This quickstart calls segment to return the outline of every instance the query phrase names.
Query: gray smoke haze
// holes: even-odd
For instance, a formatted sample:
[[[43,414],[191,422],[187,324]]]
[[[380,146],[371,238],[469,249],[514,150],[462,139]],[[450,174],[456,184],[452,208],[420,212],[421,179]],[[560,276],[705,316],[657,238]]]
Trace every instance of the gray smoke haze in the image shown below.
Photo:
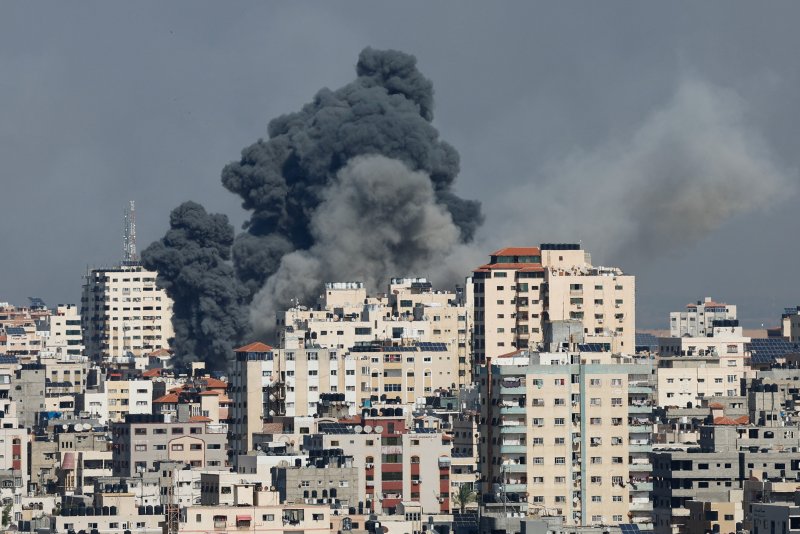
[[[178,361],[200,358],[221,369],[233,353],[231,349],[248,333],[248,303],[255,296],[249,316],[260,335],[272,332],[277,312],[289,306],[292,298],[311,303],[325,282],[356,278],[375,290],[393,276],[431,274],[447,280],[459,268],[447,263],[448,254],[461,254],[483,220],[478,202],[461,199],[450,190],[459,170],[459,156],[453,147],[442,141],[433,125],[433,86],[417,69],[415,57],[396,51],[365,49],[359,55],[356,80],[336,91],[322,89],[301,111],[276,118],[268,126],[269,137],[243,149],[240,160],[223,168],[222,185],[243,198],[242,208],[253,212],[242,233],[235,239],[225,217],[208,214],[197,204],[187,203],[173,211],[169,233],[145,251],[145,265],[159,271],[159,279],[175,302],[175,337],[173,345]]]
[[[244,209],[253,211],[244,233],[237,237],[233,251],[236,273],[253,295],[277,269],[284,255],[295,250],[309,250],[316,242],[311,223],[319,206],[326,198],[337,173],[355,157],[363,155],[381,155],[402,161],[412,170],[426,172],[438,203],[446,207],[459,231],[460,241],[469,242],[482,221],[479,202],[460,199],[450,189],[459,170],[459,156],[453,147],[440,140],[437,130],[432,126],[433,88],[431,82],[417,70],[415,57],[398,51],[382,51],[366,48],[360,54],[356,68],[357,79],[336,91],[322,89],[301,111],[278,117],[269,123],[269,139],[259,141],[243,150],[240,161],[230,164],[223,170],[222,181],[226,188],[242,197]],[[350,276],[349,269],[337,274],[337,278]],[[342,231],[360,231],[344,227]]]
[[[181,367],[192,361],[201,360],[209,364],[209,369],[224,370],[233,354],[234,345],[249,333],[249,328],[245,306],[247,291],[238,281],[230,264],[231,247],[234,237],[234,231],[225,215],[208,213],[200,204],[187,201],[172,211],[170,217],[170,229],[162,239],[153,243],[141,253],[144,267],[158,271],[158,283],[174,301],[173,316],[174,338],[171,342],[175,363]]]
[[[309,302],[320,293],[320,281],[358,280],[364,282],[370,292],[383,288],[391,276],[439,275],[448,262],[448,258],[460,248],[460,233],[445,205],[438,199],[430,178],[425,172],[413,172],[402,162],[382,156],[361,156],[351,160],[321,195],[321,201],[311,218],[309,226],[314,243],[309,249],[293,252],[283,257],[276,273],[269,278],[263,289],[256,294],[251,309],[251,319],[257,330],[268,331],[274,326],[276,313],[291,306],[291,299]],[[455,269],[463,271],[465,265],[458,265]]]
[[[671,101],[663,108],[647,116],[629,139],[611,141],[593,151],[573,154],[565,160],[546,167],[544,183],[532,183],[508,195],[504,201],[511,210],[510,221],[529,221],[523,227],[548,236],[571,241],[582,240],[587,248],[603,258],[612,258],[616,261],[636,255],[655,257],[697,242],[737,215],[764,207],[783,193],[794,191],[794,173],[779,167],[760,135],[746,124],[744,104],[734,93],[702,82],[689,80],[680,85]],[[508,226],[507,232],[522,242],[531,240]]]

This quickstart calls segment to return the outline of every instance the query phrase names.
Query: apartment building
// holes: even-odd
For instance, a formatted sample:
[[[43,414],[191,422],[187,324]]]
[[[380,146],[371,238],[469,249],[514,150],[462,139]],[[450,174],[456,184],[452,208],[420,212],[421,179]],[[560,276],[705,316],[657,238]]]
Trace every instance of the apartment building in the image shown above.
[[[652,479],[649,457],[652,432],[652,370],[650,361],[617,363],[610,353],[537,353],[519,350],[493,359],[481,372],[480,385],[485,403],[482,407],[481,423],[480,472],[486,477],[482,489],[484,500],[510,504],[521,511],[563,515],[569,525],[636,523],[646,528],[650,524]]]
[[[396,345],[408,345],[416,343],[430,343],[443,344],[452,355],[454,383],[467,384],[471,375],[470,361],[468,357],[471,314],[465,300],[464,291],[458,288],[456,292],[434,290],[431,283],[423,278],[397,278],[390,281],[388,293],[369,296],[361,282],[327,283],[316,308],[295,307],[284,312],[278,320],[281,331],[281,347],[289,350],[311,345],[343,352],[354,346],[378,342]]]
[[[138,264],[126,264],[116,268],[91,270],[85,277],[81,302],[81,315],[86,353],[93,361],[109,360],[115,357],[128,358],[128,352],[136,357],[161,349],[169,349],[168,341],[173,335],[172,322],[172,302],[163,290],[156,285],[156,272],[146,270]]]
[[[708,296],[702,301],[698,300],[694,303],[687,304],[686,310],[678,312],[670,312],[670,337],[704,337],[712,334],[713,326],[722,322],[737,321],[737,306],[730,304],[715,302]]]
[[[233,488],[231,505],[215,505],[189,506],[183,509],[176,530],[181,533],[190,533],[223,532],[238,533],[250,531],[284,533],[297,532],[326,534],[330,532],[332,512],[328,505],[297,504],[280,504],[278,493],[260,485],[246,484]]]
[[[489,263],[474,269],[471,277],[474,320],[473,353],[477,362],[520,348],[534,348],[552,338],[552,327],[567,322],[574,322],[578,327],[568,335],[568,342],[600,343],[615,353],[633,353],[635,349],[635,277],[625,274],[618,268],[598,267],[592,266],[590,255],[577,244],[544,244],[539,247],[513,247],[501,249],[491,254]]]
[[[165,422],[163,416],[151,415],[136,415],[128,414],[124,422],[111,424],[113,440],[113,476],[132,476],[140,471],[152,471],[158,462],[172,461],[181,462],[194,468],[218,469],[223,470],[228,468],[226,444],[227,440],[227,426],[195,422]]]
[[[329,393],[340,395],[347,415],[355,415],[361,407],[371,403],[389,400],[403,404],[413,404],[440,387],[456,388],[459,378],[460,357],[444,343],[422,342],[408,342],[404,345],[388,345],[381,343],[364,343],[346,350],[332,349],[310,344],[292,349],[274,349],[259,342],[236,349],[236,359],[231,377],[231,393],[233,404],[231,411],[234,450],[241,454],[252,448],[252,434],[262,430],[263,421],[270,417],[310,417],[318,413],[322,397]]]
[[[352,466],[358,470],[358,495],[364,498],[363,508],[378,513],[393,513],[402,501],[414,501],[419,503],[425,513],[448,513],[451,508],[450,482],[451,456],[451,437],[443,433],[409,426],[403,408],[395,408],[395,416],[375,417],[370,415],[356,418],[354,422],[343,422],[322,421],[318,423],[318,433],[303,436],[303,450],[316,451],[340,449],[343,455],[353,458]]]
[[[113,422],[123,422],[128,414],[153,414],[152,393],[153,382],[146,380],[106,380],[101,383],[99,395],[105,394],[108,408],[108,421]],[[90,399],[95,396],[87,394]]]
[[[691,513],[690,502],[695,501],[714,503],[738,503],[738,509],[744,510],[744,496],[745,482],[754,474],[770,480],[798,479],[800,475],[800,462],[795,451],[800,450],[800,430],[796,427],[760,427],[748,424],[746,417],[739,421],[724,416],[714,418],[714,424],[702,426],[700,430],[700,446],[686,450],[655,451],[653,455],[654,488],[653,493],[655,532],[678,534],[696,532],[689,527]]]

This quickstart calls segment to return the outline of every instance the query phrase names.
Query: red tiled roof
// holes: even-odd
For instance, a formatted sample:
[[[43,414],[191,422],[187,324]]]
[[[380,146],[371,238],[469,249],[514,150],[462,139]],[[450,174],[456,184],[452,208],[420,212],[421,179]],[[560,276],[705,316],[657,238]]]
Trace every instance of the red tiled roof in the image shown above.
[[[494,252],[490,255],[495,256],[522,256],[539,255],[541,250],[537,247],[507,247]]]
[[[211,418],[204,416],[191,416],[189,420],[189,422],[211,422],[212,420]]]
[[[156,377],[160,377],[164,369],[162,368],[155,368],[153,369],[147,370],[142,373],[142,376],[146,378]]]
[[[725,406],[719,403],[714,402],[709,404],[709,408],[714,409],[723,409],[724,407]]]
[[[177,403],[179,399],[178,400],[178,395],[174,393],[170,393],[170,394],[165,395],[153,401],[153,403]]]
[[[743,425],[749,423],[749,416],[742,416],[734,419],[729,417],[723,417],[718,417],[714,419],[714,425]]]
[[[218,391],[208,390],[200,393],[199,395],[204,396],[220,396],[221,394],[222,393]]]
[[[253,352],[268,352],[273,350],[273,348],[263,343],[259,342],[255,342],[233,350],[236,352],[244,352],[248,353]]]
[[[165,349],[158,349],[158,350],[148,353],[147,356],[152,357],[167,357],[171,355],[169,351]]]
[[[228,383],[224,381],[214,378],[209,377],[202,381],[207,388],[218,388],[225,389],[228,387]]]
[[[714,421],[713,421],[715,425],[727,425],[725,426],[734,425],[738,425],[737,421],[733,419],[728,417],[723,416],[721,417],[714,418]]]

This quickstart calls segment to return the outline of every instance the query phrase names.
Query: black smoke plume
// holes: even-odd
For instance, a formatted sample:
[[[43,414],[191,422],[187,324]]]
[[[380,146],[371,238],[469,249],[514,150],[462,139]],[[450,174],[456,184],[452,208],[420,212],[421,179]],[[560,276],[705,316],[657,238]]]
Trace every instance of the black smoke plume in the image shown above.
[[[437,130],[432,126],[433,86],[418,70],[415,57],[396,51],[380,51],[368,48],[361,52],[356,69],[358,77],[351,83],[335,91],[323,88],[301,111],[279,117],[270,122],[268,129],[269,139],[259,141],[243,150],[241,160],[223,169],[222,180],[226,188],[242,197],[244,208],[253,212],[244,233],[237,237],[233,252],[237,274],[253,295],[278,268],[281,258],[290,251],[311,249],[315,242],[310,225],[314,214],[339,171],[357,156],[378,155],[402,161],[411,171],[421,171],[428,175],[438,203],[446,208],[459,230],[461,241],[469,242],[482,221],[479,202],[460,199],[450,189],[459,171],[459,156],[453,147],[440,139]],[[343,232],[360,232],[364,229],[342,228]],[[345,271],[338,276],[349,276]]]
[[[243,150],[239,161],[227,165],[222,172],[222,185],[243,199],[242,208],[252,212],[243,232],[234,241],[226,219],[207,214],[196,204],[180,206],[172,216],[172,230],[146,252],[147,266],[159,270],[159,278],[175,302],[175,339],[173,347],[181,359],[194,355],[207,361],[224,361],[233,343],[243,342],[247,315],[261,334],[275,324],[275,313],[289,305],[288,298],[313,299],[326,281],[363,279],[372,290],[393,276],[427,275],[426,270],[453,273],[453,264],[483,221],[479,202],[459,198],[451,188],[460,168],[457,150],[440,139],[433,125],[433,86],[417,69],[415,57],[398,51],[381,51],[368,48],[361,52],[356,68],[357,79],[337,90],[323,89],[299,111],[276,118],[268,124],[268,136]],[[184,212],[191,212],[191,221],[185,221]]]
[[[232,354],[233,344],[246,336],[249,330],[246,308],[247,291],[236,278],[230,262],[234,231],[225,215],[208,213],[200,204],[186,201],[172,211],[170,217],[170,229],[162,239],[151,244],[142,254],[142,263],[146,268],[157,271],[159,283],[174,301],[173,314],[174,339],[172,343],[176,364],[183,365],[196,360],[206,361],[212,369],[224,369]]]

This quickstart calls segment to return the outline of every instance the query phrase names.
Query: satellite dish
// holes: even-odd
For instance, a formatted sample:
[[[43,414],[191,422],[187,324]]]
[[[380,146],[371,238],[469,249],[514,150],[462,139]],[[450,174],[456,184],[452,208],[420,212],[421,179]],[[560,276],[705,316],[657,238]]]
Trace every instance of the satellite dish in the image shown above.
[[[365,433],[371,433],[372,431],[372,426],[370,425],[365,425],[363,429]]]
[[[287,467],[289,466],[289,462],[285,460],[281,460],[278,464],[278,467]]]
[[[383,427],[379,425],[378,425],[374,427],[374,433],[379,434],[383,432]]]
[[[62,424],[62,428],[65,432],[66,431],[69,429],[69,426],[66,424]]]
[[[358,434],[362,433],[363,429],[364,428],[360,425],[356,425],[354,428],[355,433]]]

